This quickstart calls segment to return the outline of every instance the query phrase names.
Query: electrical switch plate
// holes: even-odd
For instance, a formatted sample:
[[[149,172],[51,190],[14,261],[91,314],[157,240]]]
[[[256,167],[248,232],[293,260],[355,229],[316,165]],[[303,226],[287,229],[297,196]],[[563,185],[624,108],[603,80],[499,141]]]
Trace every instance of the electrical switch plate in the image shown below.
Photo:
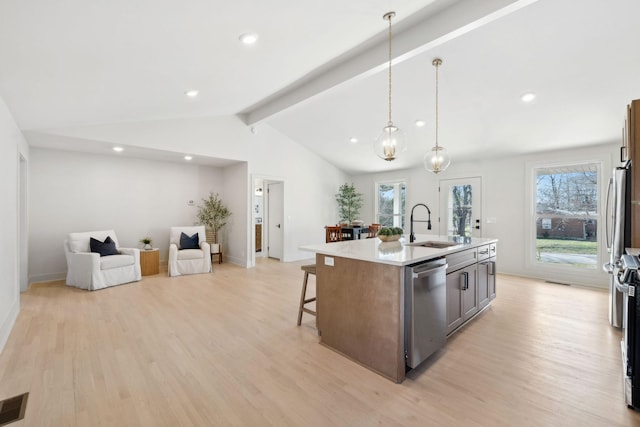
[[[334,266],[334,258],[332,257],[325,257],[324,260],[325,265],[330,266]]]

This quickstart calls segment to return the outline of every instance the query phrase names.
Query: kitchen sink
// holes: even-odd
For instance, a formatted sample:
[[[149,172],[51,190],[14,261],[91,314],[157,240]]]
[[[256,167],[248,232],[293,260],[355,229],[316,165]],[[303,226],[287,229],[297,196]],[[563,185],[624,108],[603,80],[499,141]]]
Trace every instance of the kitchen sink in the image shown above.
[[[411,246],[420,246],[430,248],[442,249],[445,248],[459,245],[459,243],[450,242],[434,241],[428,241],[424,242],[420,242],[409,244]]]

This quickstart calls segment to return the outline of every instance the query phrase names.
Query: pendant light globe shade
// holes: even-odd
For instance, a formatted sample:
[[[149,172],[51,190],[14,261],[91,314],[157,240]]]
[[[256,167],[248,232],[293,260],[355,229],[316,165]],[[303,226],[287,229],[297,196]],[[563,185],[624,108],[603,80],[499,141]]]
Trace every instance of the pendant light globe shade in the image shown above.
[[[392,161],[396,159],[398,155],[399,155],[406,150],[405,140],[403,132],[392,123],[390,123],[384,127],[381,133],[375,141],[373,146],[375,154],[382,159],[386,161]]]
[[[451,159],[447,151],[444,147],[440,146],[435,146],[430,151],[426,153],[423,160],[425,168],[430,172],[437,174],[447,169],[451,162]]]

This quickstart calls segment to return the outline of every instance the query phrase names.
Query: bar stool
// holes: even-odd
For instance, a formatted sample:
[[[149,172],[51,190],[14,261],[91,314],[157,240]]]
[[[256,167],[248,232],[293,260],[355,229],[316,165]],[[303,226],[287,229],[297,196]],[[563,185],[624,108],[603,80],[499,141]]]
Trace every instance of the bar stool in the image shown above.
[[[297,324],[300,327],[302,318],[303,312],[316,316],[316,312],[310,309],[305,307],[306,304],[311,302],[316,301],[316,297],[306,299],[306,292],[307,288],[308,278],[310,274],[316,275],[316,264],[310,265],[305,265],[300,268],[304,271],[303,287],[302,288]]]

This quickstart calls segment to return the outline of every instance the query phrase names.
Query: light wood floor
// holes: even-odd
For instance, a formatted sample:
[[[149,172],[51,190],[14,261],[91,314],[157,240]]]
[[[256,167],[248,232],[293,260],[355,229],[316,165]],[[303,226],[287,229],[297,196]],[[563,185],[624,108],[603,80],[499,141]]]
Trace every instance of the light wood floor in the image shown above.
[[[22,426],[430,426],[640,426],[640,414],[628,409],[623,402],[619,334],[607,324],[607,293],[502,275],[498,277],[498,296],[490,308],[449,340],[445,349],[415,371],[399,386],[319,345],[313,317],[304,315],[302,327],[296,327],[298,299],[303,275],[299,263],[285,264],[263,259],[255,269],[244,269],[229,264],[215,265],[213,274],[171,278],[161,275],[146,277],[140,282],[93,292],[77,290],[59,283],[35,285],[22,295],[21,312],[0,359],[0,399],[30,391],[25,419],[10,426]]]

